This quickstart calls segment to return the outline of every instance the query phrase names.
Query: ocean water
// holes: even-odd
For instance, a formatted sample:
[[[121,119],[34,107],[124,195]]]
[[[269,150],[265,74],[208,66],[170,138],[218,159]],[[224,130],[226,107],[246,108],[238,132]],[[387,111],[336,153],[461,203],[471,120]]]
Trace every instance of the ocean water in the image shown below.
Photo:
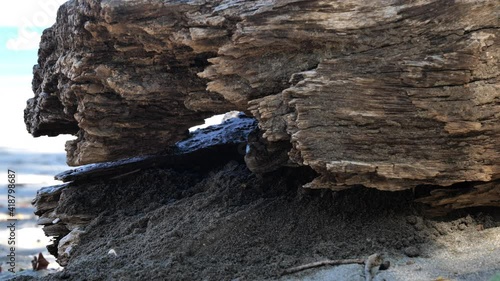
[[[15,270],[16,274],[29,275],[44,275],[60,268],[55,261],[55,258],[48,253],[45,246],[50,243],[50,238],[46,237],[43,232],[42,227],[36,224],[37,217],[34,214],[34,209],[31,203],[37,191],[42,187],[59,184],[61,184],[53,179],[54,175],[69,168],[65,162],[65,154],[60,152],[36,152],[32,151],[0,147],[0,181],[3,182],[0,194],[0,218],[2,227],[0,231],[0,264],[2,271],[0,274],[0,280],[7,280],[14,275],[7,270],[11,267],[6,263],[9,259],[10,248],[9,241],[10,231],[7,227],[11,221],[6,221],[11,218],[8,209],[8,170],[15,171],[16,178],[15,197],[15,217],[16,221],[15,250],[16,261]],[[41,272],[33,272],[31,269],[31,260],[41,252],[51,264],[49,266],[50,270]]]

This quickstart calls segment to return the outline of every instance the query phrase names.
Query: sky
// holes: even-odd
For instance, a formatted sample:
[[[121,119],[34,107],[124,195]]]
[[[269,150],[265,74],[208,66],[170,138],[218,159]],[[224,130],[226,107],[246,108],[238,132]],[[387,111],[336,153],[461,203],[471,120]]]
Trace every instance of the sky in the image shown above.
[[[65,0],[3,0],[0,3],[0,137],[0,147],[16,150],[22,150],[42,152],[64,152],[64,142],[73,137],[67,136],[52,138],[45,137],[33,138],[26,130],[23,119],[23,111],[26,104],[26,100],[33,96],[31,86],[32,70],[37,61],[37,54],[40,37],[44,29],[51,26],[55,21],[58,8]]]

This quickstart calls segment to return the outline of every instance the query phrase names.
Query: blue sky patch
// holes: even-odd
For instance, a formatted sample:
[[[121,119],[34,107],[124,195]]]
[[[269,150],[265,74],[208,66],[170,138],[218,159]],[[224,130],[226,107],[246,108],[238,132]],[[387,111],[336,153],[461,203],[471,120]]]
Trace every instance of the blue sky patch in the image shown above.
[[[44,28],[30,28],[23,31],[15,27],[0,27],[0,76],[8,76],[31,75],[33,66],[37,63],[37,50],[38,42],[28,42],[35,40],[34,36],[34,32],[41,34]],[[30,46],[22,45],[23,44],[30,44]],[[11,48],[7,48],[9,43]]]

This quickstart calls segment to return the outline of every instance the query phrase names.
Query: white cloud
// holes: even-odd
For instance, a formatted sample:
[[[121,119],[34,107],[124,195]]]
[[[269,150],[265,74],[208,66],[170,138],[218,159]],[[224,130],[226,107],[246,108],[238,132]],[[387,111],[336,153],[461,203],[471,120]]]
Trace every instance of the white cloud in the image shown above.
[[[60,5],[67,1],[64,0],[18,0],[14,1],[0,1],[0,27],[18,27],[18,32],[17,37],[9,39],[6,44],[7,50],[34,50],[38,49],[41,34],[29,29],[36,27],[49,27],[55,22],[57,11]]]
[[[66,0],[25,0],[5,1],[0,1],[0,26],[9,27],[49,27],[55,22],[57,11],[60,5],[66,2]]]
[[[38,32],[28,30],[27,28],[19,28],[18,31],[17,37],[8,39],[6,43],[6,47],[8,50],[12,50],[16,51],[21,50],[34,50],[38,49],[41,36]]]

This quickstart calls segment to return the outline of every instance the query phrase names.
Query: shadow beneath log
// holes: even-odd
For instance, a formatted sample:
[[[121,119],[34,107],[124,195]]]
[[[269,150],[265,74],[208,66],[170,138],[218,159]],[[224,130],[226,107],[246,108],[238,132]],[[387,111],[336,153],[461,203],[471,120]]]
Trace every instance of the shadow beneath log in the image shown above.
[[[481,182],[466,182],[455,184],[445,188],[433,186],[425,186],[417,187],[419,193],[419,197],[416,201],[427,205],[431,208],[426,211],[430,216],[443,216],[455,210],[477,207],[500,207],[500,181],[492,181],[487,183]]]

